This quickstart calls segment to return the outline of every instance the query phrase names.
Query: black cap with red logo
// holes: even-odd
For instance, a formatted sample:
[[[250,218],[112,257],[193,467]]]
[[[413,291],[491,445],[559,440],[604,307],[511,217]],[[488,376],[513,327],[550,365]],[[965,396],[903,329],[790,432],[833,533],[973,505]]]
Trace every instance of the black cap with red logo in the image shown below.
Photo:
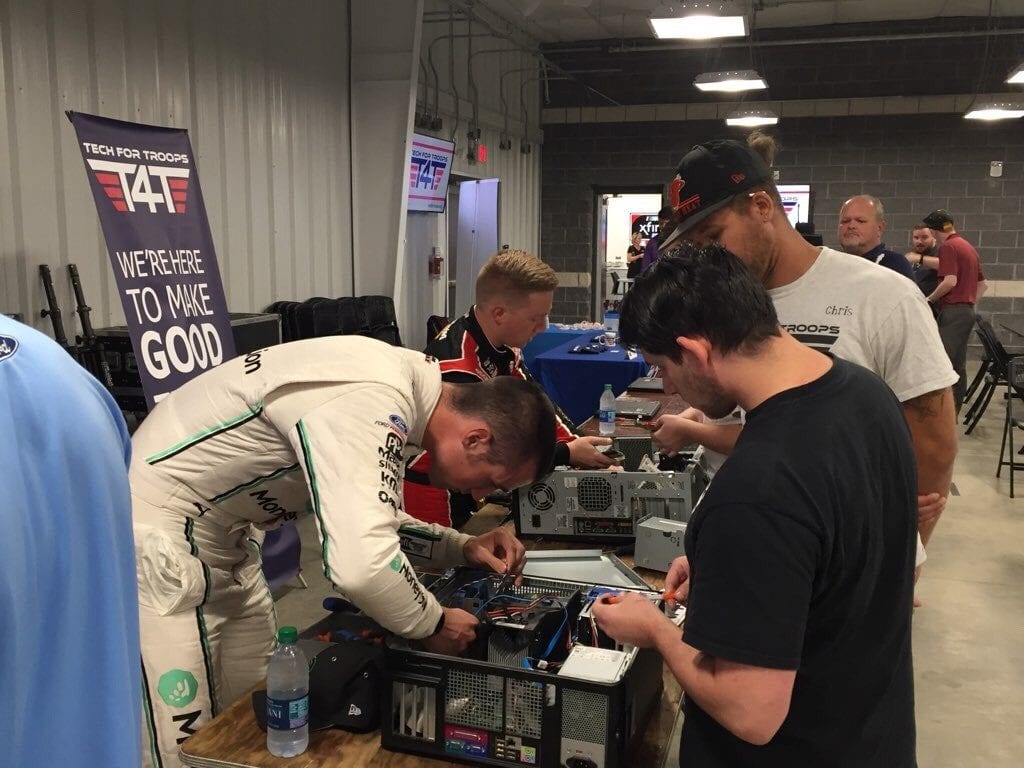
[[[714,140],[695,146],[682,158],[677,169],[678,177],[671,183],[671,204],[679,223],[674,232],[661,244],[662,248],[682,236],[695,225],[714,212],[724,207],[739,193],[773,180],[772,172],[761,156],[744,142],[733,140]]]

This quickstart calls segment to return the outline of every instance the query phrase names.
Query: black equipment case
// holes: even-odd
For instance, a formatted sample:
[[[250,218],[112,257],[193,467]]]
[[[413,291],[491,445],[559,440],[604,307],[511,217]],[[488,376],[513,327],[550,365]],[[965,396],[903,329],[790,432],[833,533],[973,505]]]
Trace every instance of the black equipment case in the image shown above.
[[[113,385],[112,394],[121,409],[128,412],[143,413],[148,410],[135,355],[130,336],[126,325],[96,329],[95,334],[104,351],[104,355],[110,370]],[[277,313],[229,313],[232,331],[237,355],[241,355],[281,343],[281,320]]]

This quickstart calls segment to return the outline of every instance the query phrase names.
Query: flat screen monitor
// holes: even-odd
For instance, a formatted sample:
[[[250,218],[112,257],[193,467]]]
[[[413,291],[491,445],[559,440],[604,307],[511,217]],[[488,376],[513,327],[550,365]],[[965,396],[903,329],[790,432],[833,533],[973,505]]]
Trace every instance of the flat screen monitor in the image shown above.
[[[777,186],[788,220],[794,225],[801,222],[811,222],[811,194],[810,185],[804,184],[781,184]]]
[[[409,170],[409,190],[406,210],[440,213],[445,211],[450,174],[454,153],[455,143],[443,139],[414,133],[412,139],[412,147]]]

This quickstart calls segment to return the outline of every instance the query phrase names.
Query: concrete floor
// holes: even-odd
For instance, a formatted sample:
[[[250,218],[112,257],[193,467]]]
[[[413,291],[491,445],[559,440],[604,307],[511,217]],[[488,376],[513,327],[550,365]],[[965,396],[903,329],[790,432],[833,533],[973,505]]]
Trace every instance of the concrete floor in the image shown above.
[[[981,423],[970,436],[962,436],[953,480],[960,496],[952,496],[929,546],[929,557],[917,593],[925,604],[914,613],[914,651],[919,765],[923,768],[1016,768],[1024,763],[1024,473],[1018,473],[1017,500],[1009,499],[1009,478],[996,479],[995,472],[1002,429],[1002,401],[994,399]],[[309,589],[286,587],[278,597],[278,623],[306,627],[324,616],[320,601],[331,592],[319,565],[319,551],[311,517],[300,523],[304,545],[303,566]]]

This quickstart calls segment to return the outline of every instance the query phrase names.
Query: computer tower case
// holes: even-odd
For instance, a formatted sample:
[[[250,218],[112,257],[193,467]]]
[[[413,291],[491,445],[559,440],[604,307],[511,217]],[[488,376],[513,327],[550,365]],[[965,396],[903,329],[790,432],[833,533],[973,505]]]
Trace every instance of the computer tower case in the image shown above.
[[[502,605],[500,576],[467,569],[454,569],[429,587],[443,604],[483,610],[477,647],[467,658],[431,654],[400,638],[388,640],[381,741],[386,749],[485,766],[535,765],[544,768],[626,768],[631,765],[630,748],[646,726],[662,690],[662,661],[654,650],[619,646],[600,632],[589,617],[590,602],[603,591],[625,589],[639,592],[660,605],[660,596],[614,557],[593,551],[544,554],[541,571],[585,574],[587,581],[526,575],[520,587],[505,587],[510,606],[547,599],[550,623],[534,615],[502,614]],[[551,659],[537,658],[534,653],[546,654]],[[581,556],[590,561],[581,568]]]

